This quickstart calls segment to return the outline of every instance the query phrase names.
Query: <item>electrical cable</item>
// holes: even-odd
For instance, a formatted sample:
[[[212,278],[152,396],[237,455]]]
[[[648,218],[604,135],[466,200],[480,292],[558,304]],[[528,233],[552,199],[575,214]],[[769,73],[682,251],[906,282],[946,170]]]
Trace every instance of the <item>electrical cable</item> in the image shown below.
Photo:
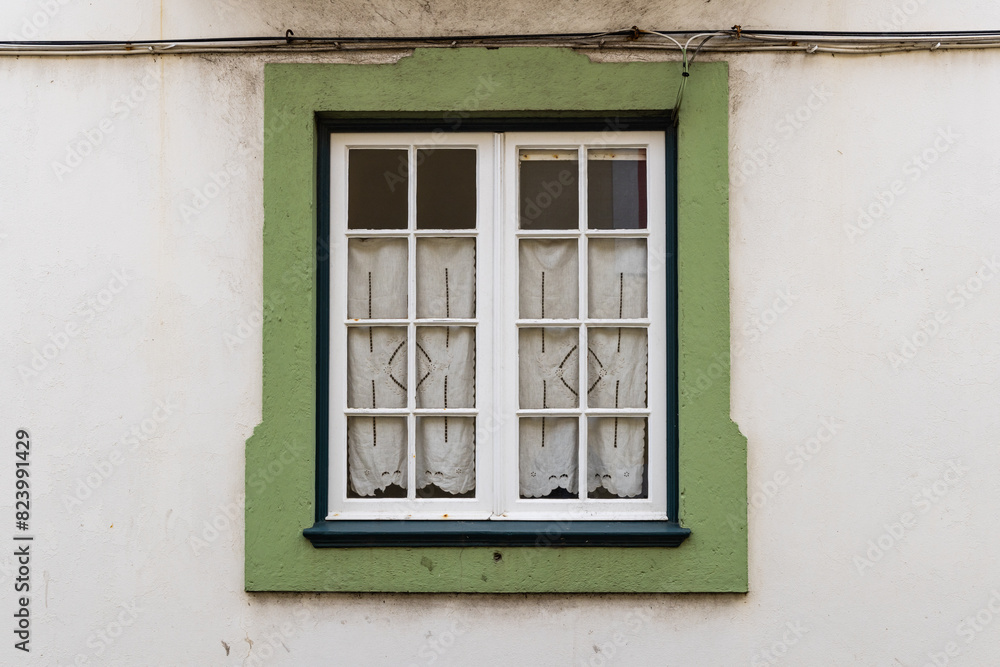
[[[654,31],[640,31],[649,34],[653,34],[667,39],[677,45],[681,52],[682,58],[682,76],[675,101],[671,116],[672,123],[676,127],[679,121],[679,114],[687,79],[690,75],[690,65],[694,58],[704,45],[711,39],[718,36],[725,37],[730,37],[729,33],[724,32],[702,33],[695,34],[688,39],[683,46],[676,40],[667,34]],[[688,49],[692,41],[699,37],[705,37],[690,59],[688,57]],[[633,30],[638,30],[638,28],[633,27]]]
[[[916,50],[979,49],[1000,47],[1000,30],[913,32],[864,32],[745,29],[738,25],[726,30],[645,30],[637,27],[599,32],[437,36],[329,37],[296,36],[289,30],[282,36],[213,37],[176,39],[132,40],[0,41],[0,55],[36,55],[40,56],[185,54],[194,53],[228,53],[232,54],[318,52],[420,48],[555,46],[584,49],[646,49],[680,51],[685,72],[699,52],[738,53],[781,51],[800,51],[810,54],[837,54],[860,55],[907,52]],[[692,56],[688,55],[692,42],[701,39]]]
[[[808,54],[857,55],[889,54],[918,51],[1000,48],[1000,30],[916,32],[853,32],[831,31],[755,30],[736,25],[727,30],[646,30],[636,27],[592,33],[558,33],[409,37],[297,37],[289,28],[283,36],[262,36],[114,41],[110,40],[30,41],[0,41],[0,56],[105,56],[213,53],[224,54],[302,53],[419,48],[554,46],[584,49],[677,50],[681,56],[681,78],[672,112],[672,123],[677,125],[691,64],[701,51],[717,53],[781,52],[798,51]],[[700,37],[700,42],[689,57],[690,45]]]

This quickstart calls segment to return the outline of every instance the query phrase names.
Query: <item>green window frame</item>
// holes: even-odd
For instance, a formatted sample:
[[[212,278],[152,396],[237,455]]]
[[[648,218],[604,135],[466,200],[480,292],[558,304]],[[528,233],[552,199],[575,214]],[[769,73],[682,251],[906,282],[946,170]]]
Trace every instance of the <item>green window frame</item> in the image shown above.
[[[421,49],[393,64],[267,64],[265,70],[263,333],[263,419],[246,445],[246,590],[251,591],[506,592],[743,592],[747,590],[746,443],[729,416],[729,363],[729,336],[728,221],[728,178],[728,69],[726,63],[700,63],[692,67],[677,131],[677,263],[679,519],[692,535],[678,547],[620,546],[608,539],[595,546],[390,546],[316,549],[302,534],[315,520],[317,377],[322,355],[317,355],[317,212],[321,209],[317,175],[321,124],[332,117],[392,120],[439,115],[446,121],[482,118],[604,114],[667,114],[682,76],[679,63],[592,63],[585,55],[565,49],[536,47],[501,49]],[[535,544],[559,543],[541,532]]]

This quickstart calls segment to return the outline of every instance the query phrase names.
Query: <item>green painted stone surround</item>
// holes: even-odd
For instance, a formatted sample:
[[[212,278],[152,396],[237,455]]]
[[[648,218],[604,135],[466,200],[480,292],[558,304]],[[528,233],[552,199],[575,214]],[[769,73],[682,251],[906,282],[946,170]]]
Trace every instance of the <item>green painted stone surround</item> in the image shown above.
[[[678,63],[592,63],[584,54],[558,48],[422,49],[394,64],[267,64],[265,73],[263,284],[263,419],[246,445],[246,519],[245,584],[247,591],[498,592],[743,592],[747,591],[746,442],[730,419],[728,199],[723,183],[728,183],[728,64],[698,63],[692,65],[681,110],[678,140],[678,263],[680,520],[693,534],[677,548],[550,547],[314,548],[301,532],[314,521],[316,354],[316,297],[315,280],[317,111],[359,115],[434,114],[457,120],[456,111],[491,115],[596,111],[663,111],[672,107],[682,73]]]

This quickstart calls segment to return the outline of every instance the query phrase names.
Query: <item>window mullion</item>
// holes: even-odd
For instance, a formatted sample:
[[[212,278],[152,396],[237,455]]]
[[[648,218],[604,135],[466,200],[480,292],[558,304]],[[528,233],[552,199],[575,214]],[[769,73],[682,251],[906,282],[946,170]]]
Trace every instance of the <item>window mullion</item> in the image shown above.
[[[509,373],[516,373],[516,365],[506,364],[506,375],[504,361],[509,357],[507,316],[512,315],[508,311],[509,288],[503,279],[505,252],[508,235],[506,209],[508,193],[505,146],[504,133],[493,134],[493,223],[489,233],[493,261],[491,283],[494,287],[493,294],[490,331],[493,363],[493,377],[499,379],[493,389],[490,420],[493,469],[493,489],[492,510],[493,516],[501,516],[509,509],[511,482],[517,479],[512,473],[516,471],[516,451],[512,455],[508,450],[507,443],[513,442],[507,416],[508,403],[512,388],[516,388],[516,374],[513,382]],[[515,415],[513,433],[517,433],[517,419]]]
[[[578,313],[581,321],[579,334],[580,338],[578,359],[579,363],[579,407],[580,411],[578,431],[579,435],[578,450],[578,495],[580,502],[586,503],[588,495],[588,485],[589,481],[587,464],[588,446],[588,418],[585,412],[588,405],[588,393],[589,377],[588,373],[589,347],[587,322],[589,314],[588,309],[589,294],[588,289],[588,238],[586,231],[588,226],[587,211],[587,149],[582,145],[579,149],[578,167],[579,171],[578,176],[579,218],[580,229],[578,245],[579,297]]]
[[[408,178],[407,231],[408,248],[407,315],[408,319],[407,330],[407,418],[407,499],[413,501],[416,497],[416,419],[414,411],[416,407],[416,329],[414,321],[416,317],[416,238],[414,232],[416,228],[416,202],[417,182],[416,147],[411,145],[408,149]]]

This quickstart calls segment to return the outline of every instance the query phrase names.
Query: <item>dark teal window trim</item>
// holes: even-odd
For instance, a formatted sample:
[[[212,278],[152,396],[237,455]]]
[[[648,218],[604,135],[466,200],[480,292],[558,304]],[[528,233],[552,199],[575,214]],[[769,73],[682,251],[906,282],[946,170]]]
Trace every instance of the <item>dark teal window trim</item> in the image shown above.
[[[670,121],[668,109],[660,112],[631,113],[623,112],[496,117],[472,116],[454,125],[443,121],[446,111],[421,117],[353,117],[317,114],[317,214],[316,269],[317,311],[316,362],[316,449],[315,524],[302,532],[317,549],[331,547],[560,546],[678,547],[692,532],[679,524],[677,336],[676,128]],[[327,520],[329,477],[329,394],[330,164],[330,137],[334,132],[400,132],[603,131],[611,127],[624,131],[633,130],[659,131],[664,133],[667,161],[665,188],[667,197],[666,216],[662,223],[666,226],[667,330],[674,333],[668,338],[667,360],[668,402],[664,407],[667,415],[667,521],[431,521]]]

